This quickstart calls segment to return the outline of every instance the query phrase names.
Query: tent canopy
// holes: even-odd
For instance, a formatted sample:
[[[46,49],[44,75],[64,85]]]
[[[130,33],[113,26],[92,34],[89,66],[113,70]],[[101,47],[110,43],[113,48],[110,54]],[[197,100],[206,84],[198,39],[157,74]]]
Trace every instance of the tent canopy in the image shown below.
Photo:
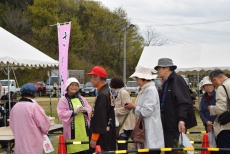
[[[53,67],[58,66],[58,62],[35,48],[22,40],[14,35],[10,33],[1,27],[0,28],[0,68],[4,68],[7,67],[8,81],[9,79],[9,67],[12,68],[16,68],[21,67],[19,68],[29,67],[27,68],[34,67]],[[10,93],[8,93],[8,102],[12,102],[10,100]],[[9,103],[9,112],[11,109],[11,103]],[[8,91],[10,91],[9,86],[8,87]]]
[[[201,45],[185,45],[163,46],[149,46],[144,48],[144,49],[137,65],[139,66],[140,65],[145,66],[150,68],[155,72],[154,68],[157,64],[158,63],[158,59],[163,58],[168,58],[172,59],[174,64],[178,66],[177,67],[176,72],[179,72],[183,74],[196,74],[199,72],[213,70],[217,68],[226,71],[224,72],[229,72],[230,70],[230,44],[205,44]]]
[[[14,35],[10,33],[1,27],[0,28],[0,40],[1,38],[0,45],[0,67],[6,67],[7,63],[8,63],[10,67],[51,67],[58,66],[58,62],[35,48],[22,40]]]

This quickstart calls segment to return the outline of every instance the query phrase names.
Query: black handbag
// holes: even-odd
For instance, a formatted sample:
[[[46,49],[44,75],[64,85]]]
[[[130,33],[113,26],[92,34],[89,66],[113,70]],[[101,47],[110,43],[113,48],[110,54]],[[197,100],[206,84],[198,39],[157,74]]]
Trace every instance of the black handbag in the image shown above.
[[[226,111],[218,117],[218,122],[222,125],[224,125],[230,122],[230,100],[225,86],[223,85],[222,85],[227,95],[227,111]]]

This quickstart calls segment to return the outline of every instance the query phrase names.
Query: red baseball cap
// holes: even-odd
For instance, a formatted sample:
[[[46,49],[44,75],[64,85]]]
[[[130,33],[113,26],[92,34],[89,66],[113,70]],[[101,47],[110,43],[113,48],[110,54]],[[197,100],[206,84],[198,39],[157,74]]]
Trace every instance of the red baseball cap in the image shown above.
[[[106,78],[107,77],[107,73],[106,73],[105,69],[99,66],[95,66],[91,71],[90,73],[87,73],[87,75],[95,75]]]

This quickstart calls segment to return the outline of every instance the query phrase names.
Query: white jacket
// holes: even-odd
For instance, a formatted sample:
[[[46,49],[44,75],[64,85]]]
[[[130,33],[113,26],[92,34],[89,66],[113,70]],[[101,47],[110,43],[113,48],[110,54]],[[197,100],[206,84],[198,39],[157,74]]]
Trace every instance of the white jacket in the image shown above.
[[[137,106],[136,107],[133,111],[139,118],[140,114],[144,117],[145,129],[145,140],[144,147],[147,148],[163,148],[164,146],[164,140],[162,124],[161,120],[160,109],[160,104],[158,92],[153,81],[148,83],[144,84],[139,92],[135,102]]]

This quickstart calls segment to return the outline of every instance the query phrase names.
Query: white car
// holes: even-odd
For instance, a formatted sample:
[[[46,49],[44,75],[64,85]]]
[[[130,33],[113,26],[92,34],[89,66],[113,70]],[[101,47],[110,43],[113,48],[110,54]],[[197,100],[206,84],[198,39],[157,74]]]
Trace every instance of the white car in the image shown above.
[[[134,95],[138,94],[139,85],[138,85],[136,81],[128,81],[125,87],[125,89],[131,94],[129,95]]]
[[[2,95],[6,95],[8,92],[8,86],[9,84],[9,88],[10,92],[12,92],[16,94],[19,94],[20,92],[20,88],[18,88],[17,89],[15,80],[9,79],[11,80],[5,79],[4,80],[0,80],[0,83],[2,87]]]

